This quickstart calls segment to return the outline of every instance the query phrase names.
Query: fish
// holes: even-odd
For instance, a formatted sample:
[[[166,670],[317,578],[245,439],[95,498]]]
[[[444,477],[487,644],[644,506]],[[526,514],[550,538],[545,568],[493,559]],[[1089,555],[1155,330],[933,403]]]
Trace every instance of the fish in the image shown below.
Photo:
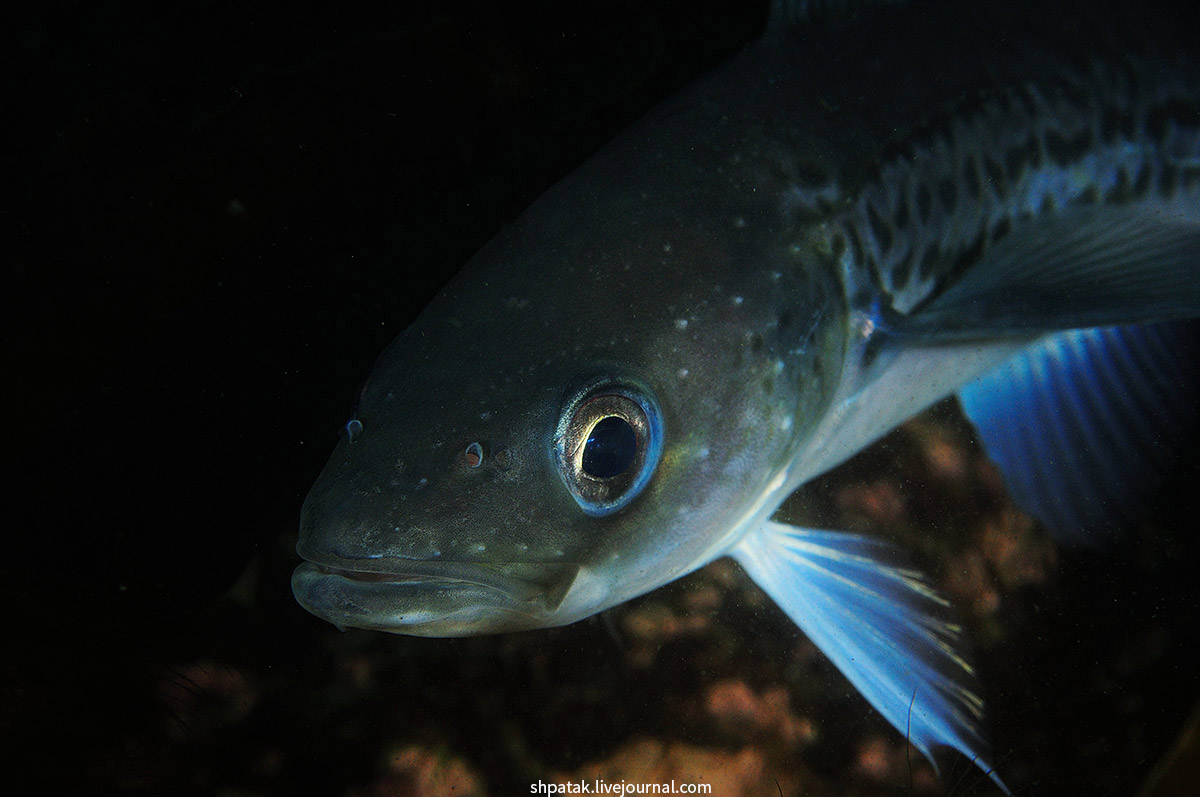
[[[981,690],[955,610],[898,546],[868,535],[794,525],[775,517],[783,501],[925,408],[954,395],[1017,502],[1064,544],[1111,547],[1149,498],[1195,420],[1200,299],[1200,58],[1179,4],[1098,2],[776,2],[760,40],[657,107],[547,192],[471,259],[375,362],[334,451],[302,506],[292,589],[301,607],[335,625],[426,637],[458,637],[568,625],[628,601],[723,557],[732,557],[887,720],[935,765],[944,747],[959,751],[1006,791],[991,759]]]

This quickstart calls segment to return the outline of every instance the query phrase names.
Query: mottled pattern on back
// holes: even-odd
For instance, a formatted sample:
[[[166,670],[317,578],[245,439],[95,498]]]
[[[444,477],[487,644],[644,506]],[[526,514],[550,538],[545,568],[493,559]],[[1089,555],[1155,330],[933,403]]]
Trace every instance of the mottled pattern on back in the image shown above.
[[[989,248],[1035,217],[1070,207],[1103,204],[1118,205],[1176,199],[1183,194],[1200,198],[1200,96],[1182,80],[1164,81],[1161,74],[1177,74],[1152,61],[1113,67],[1094,64],[1089,72],[1041,84],[1031,83],[987,99],[915,133],[891,149],[874,176],[835,217],[828,230],[830,248],[842,264],[853,301],[861,304],[867,295],[882,295],[895,310],[910,314],[933,299],[987,253]],[[824,201],[831,191],[812,193]]]

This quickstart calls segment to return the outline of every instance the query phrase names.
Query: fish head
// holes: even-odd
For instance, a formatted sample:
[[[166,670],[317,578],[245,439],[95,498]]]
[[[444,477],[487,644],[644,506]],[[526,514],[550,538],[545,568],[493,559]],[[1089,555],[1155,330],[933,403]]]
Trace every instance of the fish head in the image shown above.
[[[551,366],[529,378],[512,380],[520,402],[494,393],[497,384],[484,383],[496,404],[481,403],[470,383],[456,386],[438,373],[430,390],[376,394],[369,385],[355,418],[303,505],[299,551],[308,561],[298,569],[292,585],[303,606],[338,625],[432,636],[458,636],[559,625],[590,613],[613,589],[614,561],[634,558],[641,495],[660,474],[666,428],[657,391],[636,375],[617,367],[591,367],[580,372]],[[569,608],[582,600],[588,605],[581,611]]]
[[[379,358],[363,390],[353,421],[303,505],[293,590],[303,607],[334,624],[426,636],[461,636],[568,624],[667,583],[722,554],[751,520],[771,511],[765,496],[777,487],[809,419],[818,417],[839,364],[837,287],[822,281],[831,270],[803,269],[780,238],[777,208],[766,191],[739,193],[760,204],[722,208],[712,224],[714,200],[708,164],[683,164],[652,185],[643,176],[656,173],[627,151],[618,158],[599,159],[546,195],[471,261]]]

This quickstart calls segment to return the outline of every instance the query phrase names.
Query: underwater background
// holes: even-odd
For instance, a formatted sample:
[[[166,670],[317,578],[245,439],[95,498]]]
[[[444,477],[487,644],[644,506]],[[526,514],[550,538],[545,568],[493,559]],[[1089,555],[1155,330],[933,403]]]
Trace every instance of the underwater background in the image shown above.
[[[711,782],[714,794],[996,794],[995,787],[964,760],[938,777],[737,567],[726,559],[652,594],[567,628],[464,640],[415,639],[334,628],[301,610],[289,591],[299,506],[334,444],[372,360],[470,256],[544,190],[653,105],[758,37],[767,3],[699,2],[372,4],[313,12],[283,2],[140,5],[119,1],[22,8],[9,32],[18,66],[6,76],[11,169],[5,214],[11,232],[6,285],[10,467],[0,588],[6,611],[0,751],[8,794],[525,794],[537,781]],[[1160,764],[1185,783],[1200,783],[1197,638],[1200,466],[1193,443],[1126,544],[1104,556],[1061,549],[1011,502],[953,402],[942,403],[809,487],[784,507],[807,523],[888,534],[909,549],[959,607],[982,676],[998,770],[1017,794],[1179,794],[1150,774]],[[1193,748],[1171,754],[1190,716]]]

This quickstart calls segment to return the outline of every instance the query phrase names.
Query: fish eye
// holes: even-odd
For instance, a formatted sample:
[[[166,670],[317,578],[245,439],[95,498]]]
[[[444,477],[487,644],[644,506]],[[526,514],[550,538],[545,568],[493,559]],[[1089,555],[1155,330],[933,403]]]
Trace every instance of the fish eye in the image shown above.
[[[637,452],[637,436],[631,425],[623,417],[612,415],[603,418],[592,427],[584,444],[581,462],[582,472],[594,478],[612,478],[626,472],[635,460]]]
[[[658,405],[648,391],[624,384],[602,383],[579,392],[566,403],[557,428],[554,444],[556,463],[564,483],[582,509],[590,515],[601,516],[614,513],[628,505],[647,485],[662,451],[662,424]]]

